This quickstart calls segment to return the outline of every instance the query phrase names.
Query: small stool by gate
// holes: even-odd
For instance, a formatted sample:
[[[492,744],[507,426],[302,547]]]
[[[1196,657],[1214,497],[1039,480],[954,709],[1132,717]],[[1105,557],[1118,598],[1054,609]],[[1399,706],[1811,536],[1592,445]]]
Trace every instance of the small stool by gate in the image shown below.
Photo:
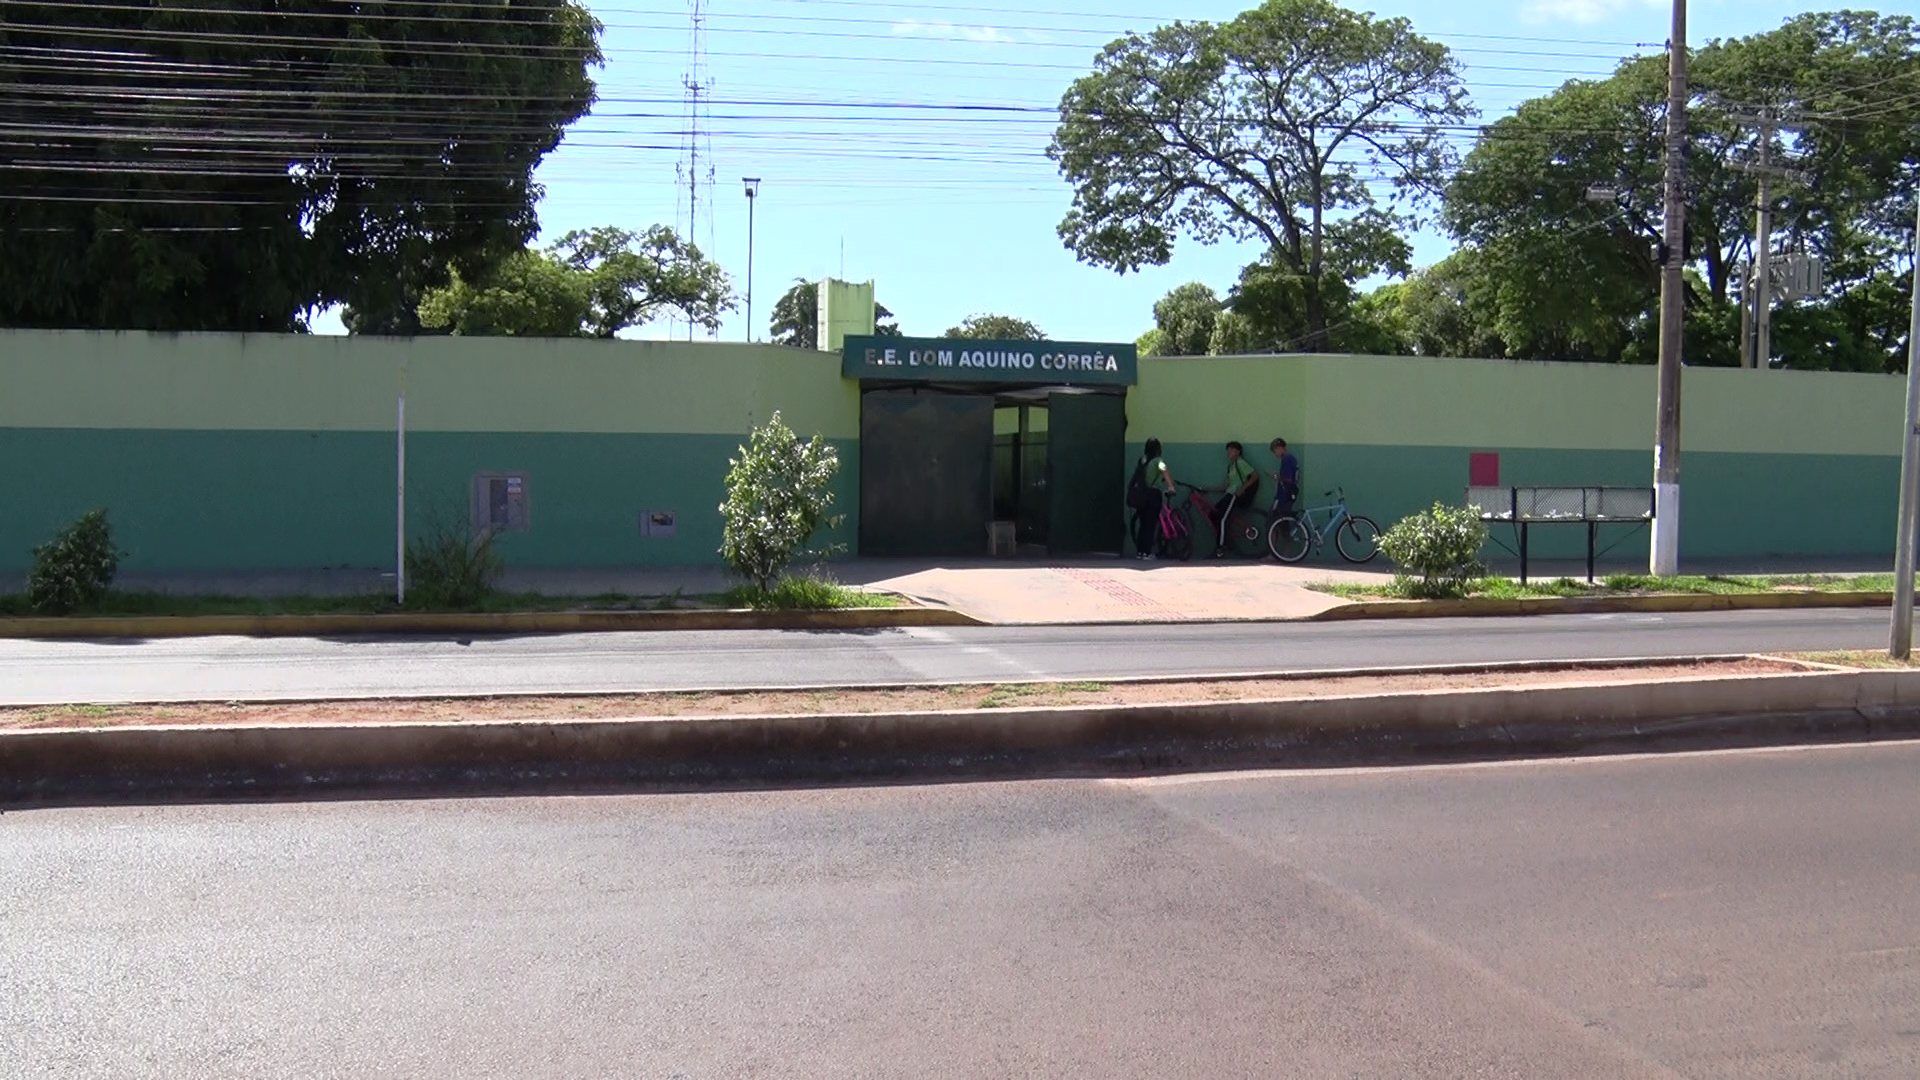
[[[1648,525],[1654,517],[1654,490],[1650,488],[1594,487],[1468,487],[1465,504],[1488,524],[1509,523],[1516,526],[1522,583],[1527,582],[1530,526],[1541,524],[1585,525],[1587,534],[1587,581],[1594,581],[1598,530],[1602,524]]]

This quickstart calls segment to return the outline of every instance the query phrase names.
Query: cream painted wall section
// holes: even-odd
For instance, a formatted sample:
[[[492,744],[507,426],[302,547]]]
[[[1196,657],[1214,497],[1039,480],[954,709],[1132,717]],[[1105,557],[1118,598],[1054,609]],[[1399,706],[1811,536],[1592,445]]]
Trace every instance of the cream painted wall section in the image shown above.
[[[411,430],[698,434],[734,434],[780,410],[795,431],[842,439],[858,438],[858,388],[840,378],[837,356],[768,346],[650,342],[431,337],[412,340],[316,336],[0,331],[0,426],[32,428],[361,431],[391,431],[404,361]]]
[[[1170,442],[1210,442],[1228,438],[1251,439],[1270,429],[1302,444],[1652,451],[1656,375],[1653,367],[1400,357],[1287,355],[1283,356],[1142,359],[1140,382],[1129,401],[1131,441],[1156,436]],[[1766,372],[1706,368],[1686,370],[1683,385],[1682,447],[1684,451],[1792,453],[1819,455],[1898,455],[1904,403],[1903,377],[1846,373]]]
[[[1731,369],[1694,369],[1686,372],[1682,393],[1682,446],[1705,450],[1831,455],[1835,454],[1900,456],[1905,404],[1905,376],[1779,371],[1762,372]],[[1647,403],[1643,441],[1651,443],[1654,422],[1651,395]]]
[[[1129,392],[1127,440],[1136,444],[1150,437],[1169,443],[1213,442],[1236,438],[1250,445],[1263,445],[1276,436],[1298,442],[1306,410],[1306,358],[1294,356],[1258,356],[1252,357],[1140,358],[1138,384]]]
[[[1548,449],[1633,449],[1651,445],[1654,369],[1610,365],[1343,356],[1317,356],[1304,359],[1306,391],[1310,405],[1304,426],[1306,444],[1521,447]]]

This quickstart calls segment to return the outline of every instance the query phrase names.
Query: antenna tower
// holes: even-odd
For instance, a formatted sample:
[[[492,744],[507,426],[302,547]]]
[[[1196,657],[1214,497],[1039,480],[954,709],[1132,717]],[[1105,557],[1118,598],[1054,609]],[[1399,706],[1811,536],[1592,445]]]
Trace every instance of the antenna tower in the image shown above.
[[[704,44],[705,0],[688,0],[690,16],[689,61],[682,79],[685,95],[685,124],[681,159],[676,170],[681,192],[678,202],[678,225],[687,241],[711,251],[713,247],[713,225],[710,207],[716,174],[712,162],[711,137],[705,126],[714,83],[706,71]],[[693,340],[697,325],[688,320],[689,340]]]

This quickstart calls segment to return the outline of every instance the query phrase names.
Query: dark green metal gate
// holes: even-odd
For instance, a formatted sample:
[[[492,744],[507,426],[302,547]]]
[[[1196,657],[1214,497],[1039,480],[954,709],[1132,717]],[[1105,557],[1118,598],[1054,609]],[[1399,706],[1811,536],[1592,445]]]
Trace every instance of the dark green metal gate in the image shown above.
[[[1055,392],[1049,395],[1049,428],[1048,432],[1049,554],[1119,553],[1125,529],[1125,397],[1116,394]]]
[[[979,556],[987,552],[987,524],[992,515],[993,399],[987,395],[905,390],[875,390],[861,394],[861,460],[860,551],[865,556]]]

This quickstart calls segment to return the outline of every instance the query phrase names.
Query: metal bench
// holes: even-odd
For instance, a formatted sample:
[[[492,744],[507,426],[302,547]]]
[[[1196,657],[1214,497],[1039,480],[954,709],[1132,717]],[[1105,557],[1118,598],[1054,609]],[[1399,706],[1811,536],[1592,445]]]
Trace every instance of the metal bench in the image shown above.
[[[1648,525],[1654,517],[1654,490],[1650,488],[1598,487],[1469,487],[1466,492],[1466,507],[1475,510],[1482,521],[1491,524],[1508,523],[1517,527],[1521,584],[1528,580],[1530,527],[1539,524],[1586,525],[1587,537],[1587,581],[1594,581],[1598,530],[1601,524]]]

